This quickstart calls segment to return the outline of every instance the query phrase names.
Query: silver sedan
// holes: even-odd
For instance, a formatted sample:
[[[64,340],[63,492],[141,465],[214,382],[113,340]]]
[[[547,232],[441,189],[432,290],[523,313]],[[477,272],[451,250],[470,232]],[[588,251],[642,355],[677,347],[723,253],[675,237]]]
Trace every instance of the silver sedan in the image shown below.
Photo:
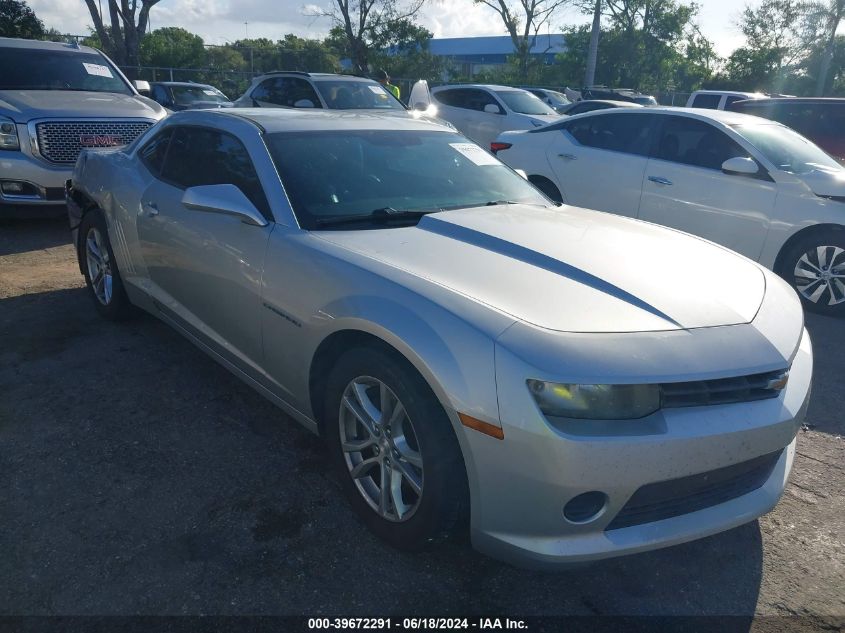
[[[82,272],[97,310],[108,319],[123,319],[139,308],[158,316],[325,441],[350,503],[372,531],[397,547],[413,549],[468,528],[476,548],[519,564],[542,566],[631,553],[696,539],[752,520],[773,508],[784,489],[809,393],[813,357],[799,301],[787,284],[752,261],[697,238],[636,220],[554,204],[496,158],[449,129],[422,121],[360,113],[246,110],[179,112],[156,125],[128,149],[82,154],[68,190],[69,213]]]

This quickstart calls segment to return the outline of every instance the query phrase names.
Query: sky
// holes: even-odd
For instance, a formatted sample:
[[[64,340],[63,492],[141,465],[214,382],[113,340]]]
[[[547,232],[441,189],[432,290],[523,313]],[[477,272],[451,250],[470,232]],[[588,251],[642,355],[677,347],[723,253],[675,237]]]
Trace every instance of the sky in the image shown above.
[[[331,1],[277,0],[162,0],[151,11],[151,25],[153,29],[165,26],[179,26],[198,34],[209,44],[220,44],[245,37],[265,37],[276,40],[289,33],[304,37],[323,37],[331,26],[329,18],[315,18],[314,14],[331,6]],[[475,4],[470,0],[428,0],[418,20],[437,37],[457,37],[506,34],[498,15],[489,8]],[[698,22],[704,34],[714,42],[720,55],[726,56],[743,41],[735,25],[744,0],[699,0],[700,8]],[[84,0],[29,0],[29,4],[46,25],[65,33],[88,34],[91,22]],[[589,22],[589,17],[571,9],[560,13],[551,28],[556,33],[562,25]]]

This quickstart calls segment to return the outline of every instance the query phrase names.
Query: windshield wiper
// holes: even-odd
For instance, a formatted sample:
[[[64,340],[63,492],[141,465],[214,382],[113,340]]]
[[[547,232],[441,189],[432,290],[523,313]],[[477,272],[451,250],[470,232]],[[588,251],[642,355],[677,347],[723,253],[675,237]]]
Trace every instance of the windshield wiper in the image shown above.
[[[439,211],[442,209],[418,210],[398,210],[391,207],[383,207],[364,214],[343,215],[317,218],[314,223],[319,227],[325,227],[359,223],[388,223],[396,221],[402,221],[404,222],[418,220],[425,215]]]

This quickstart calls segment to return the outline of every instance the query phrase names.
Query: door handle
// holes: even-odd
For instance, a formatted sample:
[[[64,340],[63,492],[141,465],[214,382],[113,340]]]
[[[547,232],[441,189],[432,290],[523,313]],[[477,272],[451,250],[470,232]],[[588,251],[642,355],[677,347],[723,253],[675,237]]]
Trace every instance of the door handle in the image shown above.
[[[672,181],[666,178],[657,176],[649,176],[648,179],[650,181],[662,185],[668,186],[673,185]]]
[[[159,214],[159,210],[156,202],[143,202],[142,207],[148,216],[155,216]]]
[[[577,160],[577,156],[573,154],[569,153],[559,153],[557,157],[568,160]]]

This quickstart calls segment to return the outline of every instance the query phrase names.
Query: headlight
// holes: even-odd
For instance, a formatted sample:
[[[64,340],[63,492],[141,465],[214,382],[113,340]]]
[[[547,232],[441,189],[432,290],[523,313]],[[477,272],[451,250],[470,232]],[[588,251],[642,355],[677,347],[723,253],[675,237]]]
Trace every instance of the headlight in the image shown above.
[[[12,120],[0,117],[0,149],[7,150],[16,150],[20,147],[15,123]]]
[[[632,419],[641,418],[654,412],[660,408],[661,391],[659,385],[617,385],[595,384],[561,384],[529,379],[527,385],[541,411],[547,416],[599,420]]]

